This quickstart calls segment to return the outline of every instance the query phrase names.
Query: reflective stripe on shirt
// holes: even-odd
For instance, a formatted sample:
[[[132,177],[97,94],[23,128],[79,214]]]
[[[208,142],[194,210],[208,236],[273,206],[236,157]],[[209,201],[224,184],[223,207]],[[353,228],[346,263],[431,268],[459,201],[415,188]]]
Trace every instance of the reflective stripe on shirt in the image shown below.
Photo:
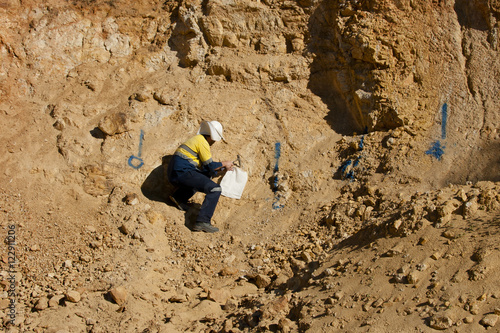
[[[208,165],[213,162],[213,160],[210,151],[210,146],[206,140],[203,135],[196,135],[185,142],[179,146],[175,153],[175,155],[179,156],[184,159],[188,160],[190,164],[194,165],[200,169],[204,166]]]

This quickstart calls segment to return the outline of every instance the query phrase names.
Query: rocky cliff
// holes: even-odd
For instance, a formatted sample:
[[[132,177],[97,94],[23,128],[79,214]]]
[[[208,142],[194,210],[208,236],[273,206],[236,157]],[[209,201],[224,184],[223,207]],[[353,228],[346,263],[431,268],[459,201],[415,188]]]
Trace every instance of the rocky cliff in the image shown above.
[[[411,323],[409,331],[441,328],[475,332],[497,324],[500,293],[494,281],[500,262],[496,239],[498,220],[500,64],[499,47],[500,2],[493,0],[382,0],[348,1],[208,0],[202,1],[0,0],[0,70],[1,164],[1,222],[7,255],[2,258],[1,316],[11,331],[204,331],[208,332],[341,330],[367,332],[404,331],[405,323]],[[164,179],[165,164],[177,146],[197,130],[202,120],[218,120],[224,125],[227,142],[214,145],[213,152],[218,161],[240,158],[250,177],[241,200],[222,198],[213,221],[222,231],[216,235],[194,234],[188,229],[204,196],[195,196],[190,210],[182,214],[166,202],[171,187]],[[17,242],[8,242],[13,233]]]

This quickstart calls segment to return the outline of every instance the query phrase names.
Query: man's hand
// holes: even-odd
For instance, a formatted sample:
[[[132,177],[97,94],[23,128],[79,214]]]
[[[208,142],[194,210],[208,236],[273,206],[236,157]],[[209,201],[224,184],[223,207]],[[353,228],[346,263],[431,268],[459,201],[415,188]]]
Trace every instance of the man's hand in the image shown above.
[[[233,170],[234,166],[232,161],[223,161],[222,164],[223,165],[215,170],[226,170],[230,171]]]

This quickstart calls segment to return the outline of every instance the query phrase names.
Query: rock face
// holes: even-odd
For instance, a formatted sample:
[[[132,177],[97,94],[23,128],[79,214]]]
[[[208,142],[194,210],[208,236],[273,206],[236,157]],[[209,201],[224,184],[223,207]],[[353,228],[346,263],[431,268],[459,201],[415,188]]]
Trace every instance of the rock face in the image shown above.
[[[101,63],[122,61],[135,54],[142,54],[146,45],[155,45],[147,63],[155,57],[169,58],[170,49],[175,52],[181,66],[189,67],[200,66],[209,74],[223,76],[230,81],[253,82],[269,79],[279,83],[308,78],[311,90],[322,97],[331,110],[330,118],[347,117],[351,119],[344,127],[345,131],[385,130],[406,125],[429,126],[437,110],[444,102],[455,108],[472,108],[471,114],[483,113],[488,118],[495,117],[496,96],[486,92],[498,83],[494,75],[480,75],[498,67],[498,7],[494,1],[478,0],[473,3],[464,1],[429,3],[419,1],[372,1],[359,2],[350,1],[261,2],[245,1],[239,3],[214,1],[204,4],[200,1],[148,5],[137,2],[128,12],[120,7],[113,9],[103,2],[79,9],[69,6],[57,11],[46,9],[23,13],[15,4],[7,5],[11,11],[19,10],[32,28],[22,27],[17,31],[7,23],[7,31],[12,38],[2,40],[7,62],[4,66],[4,76],[18,63],[25,64],[37,58],[36,70],[48,75],[67,75],[80,65],[95,61]],[[106,133],[125,130],[121,119],[108,116],[102,124]],[[235,51],[255,53],[254,61],[234,62]],[[101,88],[102,83],[90,78],[83,83],[91,91]],[[156,12],[143,16],[131,14],[133,7],[136,12],[151,10]],[[25,50],[15,41],[22,39]],[[101,9],[91,13],[92,7]],[[106,10],[111,15],[104,17]]]
[[[460,96],[469,93],[476,95],[493,83],[467,85],[468,80],[476,81],[475,74],[463,67],[480,54],[491,57],[498,53],[496,19],[490,20],[485,17],[495,16],[494,6],[486,1],[478,1],[478,6],[474,8],[467,2],[442,2],[438,5],[423,2],[366,1],[361,3],[325,1],[317,7],[311,19],[311,48],[317,55],[313,64],[312,90],[327,95],[326,87],[333,88],[337,97],[330,103],[344,110],[354,118],[355,127],[358,131],[394,128],[398,126],[416,124],[425,125],[443,102],[452,103],[459,107],[473,106],[479,112],[492,115],[493,109],[483,108],[472,101]],[[491,42],[483,46],[477,45],[473,35],[460,32],[481,24],[489,33]]]
[[[88,332],[139,331],[253,332],[386,331],[408,326],[420,331],[458,327],[473,332],[498,326],[499,291],[495,289],[500,268],[498,244],[500,113],[499,1],[489,0],[209,0],[64,0],[0,0],[0,185],[0,239],[5,239],[0,266],[0,317],[7,330]],[[212,145],[213,160],[237,160],[250,177],[240,200],[221,197],[212,221],[221,231],[215,235],[190,232],[204,197],[199,192],[190,199],[187,211],[179,212],[168,200],[174,189],[165,179],[168,163],[177,146],[196,133],[202,120],[220,120],[227,141]],[[16,319],[8,320],[14,302]]]

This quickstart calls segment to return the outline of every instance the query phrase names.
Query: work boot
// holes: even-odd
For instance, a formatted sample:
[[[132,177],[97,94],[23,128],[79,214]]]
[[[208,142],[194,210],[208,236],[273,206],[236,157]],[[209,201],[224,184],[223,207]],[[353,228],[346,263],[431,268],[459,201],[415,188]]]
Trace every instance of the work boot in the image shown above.
[[[219,231],[220,230],[216,227],[211,225],[210,223],[196,222],[194,225],[192,230],[195,231],[201,231],[209,233],[214,233]]]

